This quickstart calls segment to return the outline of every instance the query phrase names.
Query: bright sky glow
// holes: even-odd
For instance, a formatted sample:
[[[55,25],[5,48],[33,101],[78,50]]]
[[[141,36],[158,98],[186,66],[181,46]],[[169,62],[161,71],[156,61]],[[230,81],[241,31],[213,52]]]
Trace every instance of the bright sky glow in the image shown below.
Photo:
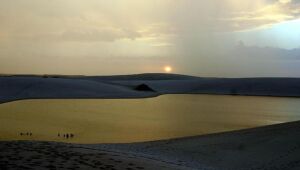
[[[119,74],[132,74],[150,72],[168,72],[163,68],[166,63],[176,67],[176,73],[203,76],[225,77],[264,76],[300,76],[300,68],[290,67],[296,63],[290,59],[296,60],[300,46],[300,0],[213,0],[207,1],[185,0],[153,0],[149,1],[133,0],[38,0],[0,0],[0,73],[39,74],[73,74],[96,75]],[[252,58],[252,47],[262,48],[264,51]],[[234,51],[241,42],[245,45],[246,50]],[[268,49],[263,47],[273,47]]]
[[[172,72],[172,67],[168,66],[165,66],[164,69],[166,73],[168,73]]]

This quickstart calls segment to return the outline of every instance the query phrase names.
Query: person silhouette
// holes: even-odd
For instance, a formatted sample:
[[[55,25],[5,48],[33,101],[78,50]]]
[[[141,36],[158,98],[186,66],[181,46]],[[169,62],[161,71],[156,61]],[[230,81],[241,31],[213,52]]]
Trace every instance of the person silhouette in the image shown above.
[[[66,138],[68,139],[69,138],[69,134],[66,134]]]

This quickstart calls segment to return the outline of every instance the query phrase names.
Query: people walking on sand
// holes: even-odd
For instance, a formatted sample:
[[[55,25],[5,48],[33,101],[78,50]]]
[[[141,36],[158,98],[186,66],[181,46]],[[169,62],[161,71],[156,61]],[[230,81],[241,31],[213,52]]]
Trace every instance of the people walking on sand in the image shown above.
[[[67,139],[72,138],[75,136],[73,133],[68,133],[64,134],[58,133],[57,135],[58,137],[62,137]]]
[[[31,132],[25,132],[27,133],[20,132],[19,135],[21,136],[25,135],[23,136],[32,136],[34,134]]]

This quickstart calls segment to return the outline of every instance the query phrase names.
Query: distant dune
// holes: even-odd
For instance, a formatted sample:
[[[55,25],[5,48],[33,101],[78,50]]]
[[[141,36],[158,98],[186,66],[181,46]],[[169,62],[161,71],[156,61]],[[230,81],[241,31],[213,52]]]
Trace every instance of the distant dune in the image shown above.
[[[12,75],[0,76],[0,103],[24,99],[69,99],[78,98],[82,99],[89,98],[137,98],[152,97],[165,94],[217,94],[240,95],[267,96],[275,96],[296,97],[300,96],[300,78],[204,78],[172,74],[142,74],[138,75],[108,76],[69,76],[47,75],[42,76],[30,75],[20,75],[16,76]],[[139,91],[135,88],[143,83],[154,91]]]

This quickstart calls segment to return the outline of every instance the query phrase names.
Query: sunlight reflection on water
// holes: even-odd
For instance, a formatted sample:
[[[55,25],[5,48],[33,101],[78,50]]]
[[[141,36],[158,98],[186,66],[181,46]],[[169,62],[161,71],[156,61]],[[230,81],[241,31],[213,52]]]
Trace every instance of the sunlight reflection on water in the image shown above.
[[[13,102],[0,105],[0,140],[22,139],[37,140],[49,140],[82,143],[105,143],[146,141],[198,135],[226,131],[253,127],[291,121],[300,120],[300,99],[294,98],[261,97],[202,95],[165,95],[156,98],[138,99],[93,99],[85,100],[81,99],[71,100],[26,100]],[[62,139],[55,136],[59,132],[61,133],[66,132],[74,133],[76,137],[71,140]],[[34,134],[31,138],[17,135],[23,131],[30,131]]]

